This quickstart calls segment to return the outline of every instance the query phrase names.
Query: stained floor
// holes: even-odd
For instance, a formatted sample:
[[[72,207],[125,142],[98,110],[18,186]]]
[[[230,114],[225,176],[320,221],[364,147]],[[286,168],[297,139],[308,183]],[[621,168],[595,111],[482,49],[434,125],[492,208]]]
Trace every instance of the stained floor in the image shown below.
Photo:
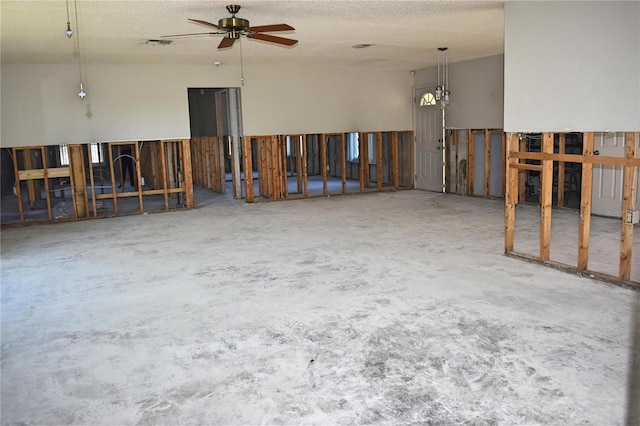
[[[249,205],[227,198],[201,203],[195,210],[6,229],[1,232],[1,424],[505,424],[623,424],[629,368],[633,291],[503,256],[503,202],[412,191]]]

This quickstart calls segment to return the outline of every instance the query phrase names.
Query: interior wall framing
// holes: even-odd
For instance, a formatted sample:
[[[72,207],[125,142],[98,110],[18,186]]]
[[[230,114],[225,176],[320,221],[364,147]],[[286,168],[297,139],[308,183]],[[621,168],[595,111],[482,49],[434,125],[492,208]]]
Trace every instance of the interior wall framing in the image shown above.
[[[600,155],[594,148],[594,132],[585,132],[582,136],[583,146],[581,154],[569,154],[561,152],[554,152],[554,141],[557,135],[551,132],[542,133],[541,148],[531,151],[523,141],[527,136],[523,133],[511,133],[507,135],[505,156],[506,166],[505,225],[505,254],[530,261],[536,262],[614,283],[640,288],[640,283],[631,280],[631,262],[633,251],[634,214],[636,206],[638,168],[640,164],[638,153],[640,142],[640,132],[624,132],[625,152],[623,157]],[[594,164],[623,167],[622,202],[622,215],[620,219],[619,258],[619,266],[617,275],[591,270],[589,266],[589,257],[592,215],[593,175]],[[559,164],[570,164],[581,164],[581,176],[579,220],[579,230],[576,243],[576,261],[574,265],[550,260],[554,180]],[[522,200],[521,182],[524,177],[523,171],[532,171],[540,174],[539,252],[537,256],[514,251],[516,207]],[[560,141],[566,142],[566,138],[559,138]]]

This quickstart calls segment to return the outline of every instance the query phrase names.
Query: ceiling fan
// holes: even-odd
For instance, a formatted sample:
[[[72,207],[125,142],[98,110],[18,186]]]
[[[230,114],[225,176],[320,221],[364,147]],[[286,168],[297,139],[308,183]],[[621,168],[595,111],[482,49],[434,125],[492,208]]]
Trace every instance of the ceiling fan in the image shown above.
[[[197,19],[188,19],[192,22],[219,30],[215,32],[193,33],[162,36],[164,38],[185,37],[203,35],[224,35],[224,37],[218,46],[218,49],[228,48],[233,46],[234,42],[242,36],[244,36],[250,39],[255,39],[287,46],[293,46],[298,42],[297,40],[265,34],[265,32],[290,31],[295,29],[288,24],[278,24],[258,26],[250,26],[248,20],[236,16],[242,6],[239,5],[229,5],[225,7],[232,16],[227,18],[220,19],[217,24]]]

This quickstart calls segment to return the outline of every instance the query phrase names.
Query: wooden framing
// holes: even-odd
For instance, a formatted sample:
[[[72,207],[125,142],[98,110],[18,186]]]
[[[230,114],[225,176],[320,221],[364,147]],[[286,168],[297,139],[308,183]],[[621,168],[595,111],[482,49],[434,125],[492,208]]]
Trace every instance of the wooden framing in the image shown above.
[[[519,150],[517,133],[507,135],[505,205],[505,253],[514,257],[537,261],[558,268],[578,272],[610,282],[619,283],[640,288],[640,283],[631,281],[631,265],[633,242],[633,225],[626,222],[626,212],[635,210],[634,202],[635,198],[637,169],[640,165],[640,160],[637,156],[640,134],[636,132],[626,132],[624,157],[599,156],[594,151],[594,132],[583,133],[583,154],[566,154],[561,137],[559,153],[553,153],[554,134],[547,132],[542,135],[542,152],[523,152]],[[617,277],[588,269],[588,258],[589,254],[591,205],[593,182],[593,168],[594,164],[609,165],[620,165],[624,167],[623,197],[619,272]],[[578,239],[577,265],[573,267],[550,260],[551,206],[553,187],[553,162],[564,163],[569,162],[582,164],[582,177],[579,234]],[[518,176],[523,170],[534,170],[539,168],[541,174],[540,233],[540,252],[537,258],[514,252],[513,245],[515,230],[515,206],[518,202],[519,187]],[[541,166],[519,162],[527,160],[541,161]],[[558,189],[563,185],[558,175]]]
[[[467,162],[467,195],[474,195],[474,178],[475,168],[474,164],[475,160],[475,151],[474,134],[473,130],[469,129],[468,132]]]
[[[91,143],[67,145],[68,165],[48,168],[48,164],[60,164],[60,159],[48,159],[47,154],[62,148],[47,149],[43,146],[33,147],[12,147],[14,173],[18,181],[35,182],[43,181],[44,190],[47,206],[47,221],[52,222],[59,220],[53,216],[50,184],[49,179],[68,177],[73,208],[73,219],[97,218],[99,209],[98,200],[113,202],[113,212],[107,216],[120,216],[122,200],[126,198],[137,198],[138,210],[140,214],[145,212],[144,200],[146,196],[164,195],[164,209],[169,211],[169,196],[184,196],[184,207],[193,208],[194,204],[190,149],[190,140],[180,140],[109,142],[99,143],[92,148],[97,148],[98,156],[94,159]],[[113,151],[119,152],[124,145],[131,147],[131,153],[137,185],[128,192],[118,192],[118,186],[121,182],[123,172],[117,157],[114,160]],[[22,189],[20,183],[16,187],[16,195],[18,199],[18,222],[7,222],[2,225],[22,224],[42,221],[42,219],[27,219],[22,204]],[[146,155],[150,169],[144,170],[154,174],[150,178],[155,189],[145,189],[142,183],[143,174],[142,159]],[[34,188],[31,197],[36,197],[39,184],[27,185],[27,189]],[[38,152],[40,158],[37,162],[32,159],[31,152]],[[102,156],[102,149],[106,149],[108,155]],[[176,170],[169,169],[168,164],[172,164]],[[145,150],[140,149],[144,143]],[[19,167],[19,157],[22,165]],[[178,174],[179,178],[172,178]],[[108,173],[108,177],[102,173]]]

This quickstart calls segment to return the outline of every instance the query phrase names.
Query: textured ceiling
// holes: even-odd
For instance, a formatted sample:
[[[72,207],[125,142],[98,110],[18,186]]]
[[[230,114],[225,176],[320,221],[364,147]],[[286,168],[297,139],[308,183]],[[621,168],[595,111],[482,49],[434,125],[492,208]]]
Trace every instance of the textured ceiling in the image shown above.
[[[228,65],[240,62],[240,46],[245,64],[295,63],[409,70],[424,68],[436,64],[438,46],[447,46],[450,63],[503,53],[503,21],[504,1],[239,1],[243,9],[236,16],[250,20],[251,25],[286,23],[294,27],[295,31],[272,34],[300,40],[296,46],[284,47],[255,40],[242,39],[242,46],[234,45],[231,49],[217,50],[220,36],[175,39],[170,46],[154,46],[144,43],[149,39],[159,39],[162,35],[208,31],[206,27],[188,22],[188,17],[217,23],[218,19],[230,16],[225,7],[231,0],[221,1],[69,0],[72,29],[76,28],[74,4],[77,5],[82,63],[89,64],[211,64],[216,60]],[[77,64],[77,34],[70,39],[64,34],[67,20],[67,1],[1,0],[1,58],[3,63]],[[365,49],[355,49],[351,47],[359,43],[373,44]]]

